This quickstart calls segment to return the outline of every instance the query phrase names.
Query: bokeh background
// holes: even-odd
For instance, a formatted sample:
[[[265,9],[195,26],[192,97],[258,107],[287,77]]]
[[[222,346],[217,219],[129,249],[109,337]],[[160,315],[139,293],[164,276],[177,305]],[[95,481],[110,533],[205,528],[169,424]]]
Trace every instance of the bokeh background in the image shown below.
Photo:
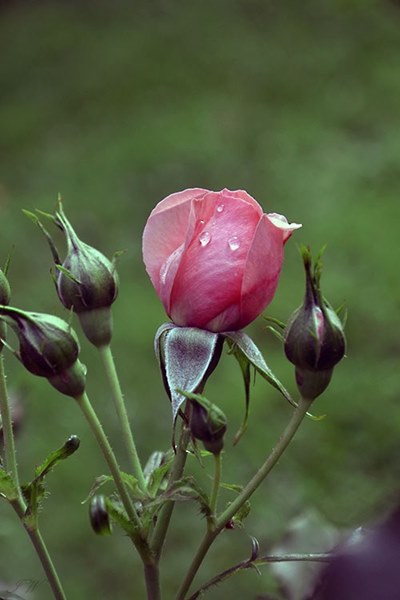
[[[126,250],[119,263],[121,294],[115,306],[114,353],[143,460],[154,449],[168,449],[170,442],[170,406],[161,385],[152,345],[155,329],[166,319],[141,262],[141,233],[150,210],[164,195],[188,187],[247,189],[269,212],[279,212],[304,225],[286,247],[286,260],[278,293],[266,313],[285,320],[302,299],[304,277],[296,244],[307,243],[315,250],[327,243],[323,289],[333,305],[347,304],[348,357],[340,365],[326,394],[315,403],[315,414],[327,414],[323,421],[307,420],[275,472],[255,496],[244,530],[224,533],[216,543],[199,576],[198,583],[250,554],[250,534],[257,536],[264,552],[285,535],[290,520],[313,508],[329,523],[343,530],[370,523],[391,509],[398,501],[400,433],[399,374],[400,70],[400,4],[390,0],[212,0],[16,1],[0,3],[0,251],[3,264],[11,249],[10,279],[14,306],[62,315],[49,273],[51,259],[44,239],[20,209],[53,211],[58,193],[81,238],[111,256],[115,250]],[[140,566],[126,538],[117,530],[112,538],[98,538],[90,531],[84,499],[95,477],[107,471],[95,443],[73,402],[52,390],[47,382],[29,376],[11,355],[6,356],[10,391],[21,401],[25,413],[18,440],[18,459],[23,481],[31,479],[34,467],[73,432],[82,438],[81,449],[48,477],[51,492],[40,520],[69,596],[75,600],[144,598]],[[235,449],[230,444],[244,412],[241,376],[231,357],[225,355],[208,388],[208,396],[222,407],[230,418],[224,481],[244,483],[273,444],[290,415],[290,408],[274,390],[258,379],[253,390],[249,432]],[[11,509],[4,502],[0,507],[0,578],[9,584],[26,578],[38,582],[35,598],[50,599],[39,563]],[[162,572],[167,598],[171,598],[205,527],[196,507],[180,505],[175,513]],[[209,599],[283,597],[266,567],[260,576],[253,571],[240,574],[210,593]],[[94,350],[82,339],[82,356],[89,369],[89,391],[118,452],[122,452],[110,400]],[[277,373],[294,392],[292,367],[284,361],[281,346],[260,319],[248,329]],[[208,487],[207,464],[199,476]],[[192,459],[188,469],[199,469]]]

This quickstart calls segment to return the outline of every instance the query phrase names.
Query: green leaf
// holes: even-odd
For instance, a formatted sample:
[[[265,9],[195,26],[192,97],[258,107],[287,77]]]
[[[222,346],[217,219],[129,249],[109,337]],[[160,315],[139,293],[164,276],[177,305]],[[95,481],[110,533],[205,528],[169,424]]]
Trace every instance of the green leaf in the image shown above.
[[[49,455],[41,465],[35,469],[35,479],[40,478],[44,478],[56,465],[56,464],[62,460],[64,460],[76,452],[80,445],[80,439],[75,435],[71,435],[67,440],[63,446],[51,453]]]
[[[249,514],[251,509],[251,505],[249,501],[246,501],[240,508],[237,512],[233,517],[232,520],[235,526],[238,527],[243,527],[243,523]]]
[[[129,535],[131,535],[134,531],[134,527],[130,522],[128,517],[119,499],[115,497],[106,497],[106,505],[109,515],[117,525]]]
[[[145,478],[150,496],[156,496],[156,495],[160,489],[165,489],[167,485],[167,476],[171,468],[174,458],[174,454],[172,450],[167,451],[169,452],[154,451],[151,455],[144,469]]]
[[[12,476],[3,469],[0,469],[0,495],[6,499],[11,502],[18,498],[18,492],[13,480]]]
[[[41,507],[42,502],[46,495],[45,478],[52,469],[62,460],[64,460],[73,454],[79,448],[80,442],[78,436],[72,435],[68,439],[64,445],[50,454],[40,466],[35,469],[35,477],[32,482],[22,486],[22,492],[25,498],[27,505],[24,521],[29,528],[37,528],[38,513]]]
[[[189,476],[176,481],[164,492],[157,497],[151,504],[162,504],[168,501],[193,501],[199,503],[201,512],[206,516],[211,515],[211,511],[208,496],[200,487],[193,477]]]

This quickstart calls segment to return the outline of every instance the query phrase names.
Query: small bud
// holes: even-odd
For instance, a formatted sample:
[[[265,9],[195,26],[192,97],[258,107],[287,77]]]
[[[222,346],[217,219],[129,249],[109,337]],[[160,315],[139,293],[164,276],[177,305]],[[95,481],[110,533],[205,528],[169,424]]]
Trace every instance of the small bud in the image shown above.
[[[39,225],[47,237],[57,269],[55,281],[57,293],[63,305],[68,309],[73,309],[77,314],[84,332],[89,341],[98,347],[109,344],[112,336],[112,323],[111,306],[118,296],[118,277],[114,262],[107,259],[104,255],[94,248],[80,240],[65,215],[60,201],[59,208],[55,215],[54,222],[65,234],[67,242],[67,255],[63,262],[59,259],[57,250],[50,236],[40,223]]]
[[[329,384],[334,366],[344,357],[346,345],[342,324],[337,314],[323,297],[320,288],[321,262],[318,257],[313,268],[311,254],[308,248],[303,247],[301,250],[306,274],[306,290],[303,305],[294,312],[286,328],[284,346],[286,356],[296,367],[296,380],[299,390],[303,396],[311,400],[315,398],[323,392]]]
[[[76,334],[66,322],[59,318],[51,315],[23,311],[15,308],[0,306],[0,317],[8,322],[18,337],[20,345],[19,352],[15,353],[26,369],[35,375],[47,378],[52,385],[62,393],[74,397],[78,397],[85,391],[86,369],[78,359],[80,349]]]
[[[227,422],[226,417],[222,411],[215,405],[202,396],[196,395],[197,399],[190,399],[191,405],[191,412],[189,422],[189,427],[193,437],[202,441],[206,450],[214,454],[219,454],[223,447],[223,438],[227,428]]]
[[[106,504],[106,500],[104,495],[95,495],[91,500],[89,507],[89,514],[91,525],[94,531],[98,535],[112,535],[112,528]]]

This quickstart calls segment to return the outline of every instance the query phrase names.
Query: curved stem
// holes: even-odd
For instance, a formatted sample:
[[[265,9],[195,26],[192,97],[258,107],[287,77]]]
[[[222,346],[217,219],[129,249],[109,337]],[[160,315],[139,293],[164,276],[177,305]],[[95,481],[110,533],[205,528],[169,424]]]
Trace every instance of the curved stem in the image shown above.
[[[105,434],[101,424],[92,406],[86,393],[79,396],[76,400],[84,415],[94,435],[106,461],[129,519],[133,525],[135,530],[132,537],[134,543],[145,564],[150,564],[153,562],[149,548],[142,529],[142,524],[132,501],[129,495],[125,484],[123,480],[119,466],[111,446]]]
[[[210,507],[212,515],[216,514],[218,496],[220,483],[221,479],[222,463],[222,457],[220,451],[218,454],[214,454],[214,459],[215,469],[214,474],[213,485],[210,498]]]
[[[184,600],[188,591],[197,572],[212,543],[221,531],[254,492],[276,464],[294,436],[302,421],[311,403],[309,399],[301,398],[291,417],[289,422],[280,437],[277,443],[261,467],[232,503],[216,518],[213,530],[207,532],[203,539],[177,595],[177,600]]]
[[[157,560],[159,559],[161,554],[166,535],[174,507],[174,501],[169,501],[164,504],[160,512],[151,542],[151,546],[154,554]],[[187,448],[190,438],[190,433],[184,422],[182,422],[181,432],[177,447],[174,461],[169,478],[169,486],[182,477],[187,457]]]
[[[279,562],[328,562],[332,557],[332,555],[328,553],[317,553],[297,554],[271,555],[260,557],[253,560],[249,559],[241,562],[220,573],[209,581],[190,596],[189,600],[197,600],[197,598],[202,597],[205,592],[212,587],[219,584],[226,579],[239,571],[267,564]]]
[[[120,424],[123,438],[128,454],[133,472],[137,478],[139,486],[143,492],[146,492],[147,487],[143,471],[137,451],[132,431],[130,425],[117,372],[110,345],[106,345],[98,348],[99,353],[103,364],[112,393],[115,408]]]

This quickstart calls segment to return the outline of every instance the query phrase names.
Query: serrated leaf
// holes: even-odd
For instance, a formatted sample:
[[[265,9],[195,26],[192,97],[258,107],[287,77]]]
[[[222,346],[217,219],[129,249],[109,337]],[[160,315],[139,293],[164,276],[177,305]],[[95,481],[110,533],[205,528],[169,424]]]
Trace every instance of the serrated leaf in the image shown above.
[[[225,482],[221,482],[219,486],[230,491],[232,491],[236,493],[240,493],[243,489],[243,486],[235,484],[230,484]]]
[[[131,474],[121,471],[121,475],[124,482],[129,488],[131,491],[134,499],[142,501],[146,500],[146,495],[144,495],[139,486],[137,478]]]
[[[244,520],[246,519],[249,514],[251,509],[251,505],[249,501],[246,501],[240,508],[234,516],[233,516],[232,520],[235,526],[238,527],[242,527],[243,525]]]
[[[109,515],[113,520],[117,524],[129,535],[133,534],[134,528],[130,522],[122,505],[119,499],[111,497],[106,497],[106,504]]]
[[[198,502],[202,513],[207,516],[211,515],[211,511],[208,496],[201,488],[193,477],[188,476],[176,481],[164,492],[155,499],[151,504],[162,504],[166,501],[193,501]]]
[[[235,331],[233,332],[224,332],[223,335],[231,342],[236,345],[238,350],[233,349],[233,353],[239,351],[265,380],[280,392],[291,405],[296,406],[296,404],[286,389],[269,367],[259,349],[250,337],[242,331]]]
[[[146,481],[149,493],[151,496],[155,496],[162,487],[167,485],[167,476],[171,468],[172,462],[173,464],[174,454],[172,450],[166,453],[162,452],[154,452],[146,465],[144,471]]]
[[[22,492],[26,501],[27,507],[24,519],[25,524],[29,527],[36,528],[37,524],[38,514],[42,501],[46,497],[45,478],[52,469],[62,460],[64,460],[73,454],[79,448],[80,442],[78,436],[72,435],[68,439],[64,445],[49,455],[42,464],[35,469],[35,477],[32,482],[22,486]]]
[[[3,469],[0,469],[0,495],[2,496],[10,502],[16,500],[18,497],[18,492],[11,475]]]

